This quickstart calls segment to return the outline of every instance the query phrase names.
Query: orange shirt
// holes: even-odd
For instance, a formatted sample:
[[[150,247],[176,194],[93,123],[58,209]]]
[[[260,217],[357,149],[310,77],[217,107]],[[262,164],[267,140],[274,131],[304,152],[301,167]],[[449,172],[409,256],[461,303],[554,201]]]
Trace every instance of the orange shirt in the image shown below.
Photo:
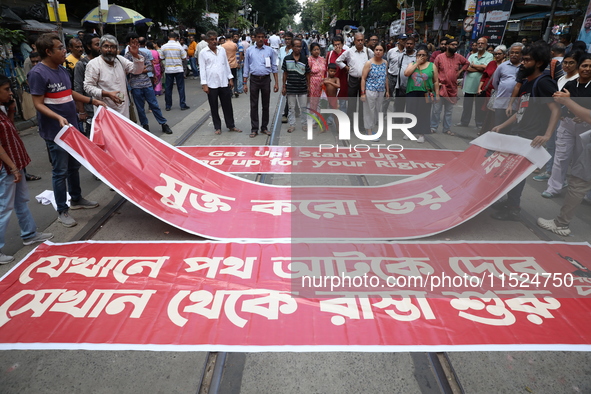
[[[236,53],[237,55],[238,48],[237,44],[230,40],[226,40],[225,44],[220,45],[225,49],[229,64],[231,69],[233,68],[237,68],[238,66],[237,58]]]

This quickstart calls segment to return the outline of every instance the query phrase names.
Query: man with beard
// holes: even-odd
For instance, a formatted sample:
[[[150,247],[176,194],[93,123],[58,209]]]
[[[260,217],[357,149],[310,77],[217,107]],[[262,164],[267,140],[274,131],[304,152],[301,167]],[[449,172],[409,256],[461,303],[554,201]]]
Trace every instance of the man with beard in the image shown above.
[[[432,53],[429,60],[430,62],[434,62],[436,58],[439,54],[444,53],[446,52],[447,44],[447,38],[443,38],[440,42],[440,49]]]
[[[84,96],[89,97],[91,96],[84,91],[84,83],[85,73],[88,62],[96,57],[100,56],[100,38],[92,34],[86,34],[83,38],[83,45],[87,56],[79,60],[74,68],[74,73],[73,90]],[[79,123],[85,127],[80,129],[86,136],[90,136],[90,131],[91,125],[89,121],[94,115],[94,106],[88,103],[76,102]]]
[[[476,98],[484,97],[484,93],[478,94],[478,89],[480,81],[484,71],[489,63],[493,60],[493,55],[487,51],[487,39],[482,37],[477,40],[477,52],[468,57],[469,66],[464,77],[463,90],[464,94],[463,109],[460,122],[455,126],[468,127],[472,116],[474,105],[476,105],[475,118],[475,122],[476,128],[480,129],[484,122],[485,112],[480,109],[482,105],[481,101]]]
[[[58,212],[58,220],[66,227],[72,227],[78,224],[69,214],[69,210],[97,208],[99,204],[95,201],[89,201],[82,197],[79,174],[80,163],[53,141],[62,127],[72,124],[77,124],[75,101],[97,105],[105,105],[102,101],[94,100],[83,96],[71,89],[71,82],[68,72],[61,66],[65,59],[65,49],[57,34],[53,33],[46,33],[39,37],[36,43],[36,47],[42,59],[40,63],[32,69],[28,75],[28,80],[35,107],[38,112],[38,124],[39,134],[45,141],[51,159],[52,169],[52,184]],[[69,208],[66,197],[68,190],[71,198]]]
[[[139,54],[139,42],[129,45],[129,52],[134,60],[133,62],[117,54],[118,50],[118,41],[114,36],[107,34],[101,38],[99,43],[101,51],[101,55],[91,60],[86,67],[84,86],[85,91],[91,96],[95,98],[103,98],[107,106],[129,118],[129,97],[127,89],[127,85],[126,74],[142,74],[144,70],[144,57]]]
[[[439,125],[441,112],[444,106],[445,108],[443,123],[443,133],[454,136],[454,134],[451,130],[451,122],[453,107],[458,101],[457,93],[458,89],[457,81],[460,75],[468,68],[469,64],[465,58],[456,52],[459,40],[451,39],[447,42],[447,47],[446,52],[441,54],[436,58],[434,63],[437,68],[440,88],[440,100],[434,103],[431,119],[431,132],[435,133]]]
[[[544,43],[524,48],[522,55],[523,72],[521,74],[524,78],[519,94],[520,99],[518,111],[502,124],[494,127],[491,131],[498,132],[516,122],[513,132],[518,136],[532,140],[531,146],[535,148],[543,146],[551,137],[555,129],[560,116],[560,107],[552,100],[552,96],[557,90],[557,83],[544,71],[551,59],[549,47]],[[496,203],[492,207],[498,211],[490,216],[497,220],[507,220],[518,221],[520,214],[520,199],[526,181],[525,179],[508,192],[508,197],[506,201]]]

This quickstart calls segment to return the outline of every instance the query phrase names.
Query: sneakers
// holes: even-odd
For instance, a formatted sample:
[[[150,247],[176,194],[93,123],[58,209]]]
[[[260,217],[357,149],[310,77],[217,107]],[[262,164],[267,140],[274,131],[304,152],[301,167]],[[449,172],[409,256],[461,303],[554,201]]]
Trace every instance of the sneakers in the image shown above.
[[[70,216],[68,211],[65,211],[58,214],[58,222],[62,223],[65,227],[73,227],[77,225],[77,224],[76,220],[72,217]]]
[[[506,210],[502,210],[491,214],[491,217],[496,220],[509,221],[519,221],[520,219],[520,208],[510,207],[509,206]]]
[[[417,143],[423,143],[425,142],[425,138],[424,135],[419,135],[419,137],[417,139]]]
[[[541,196],[544,198],[550,199],[555,197],[557,195],[554,195],[546,191],[545,191],[541,193]]]
[[[32,237],[27,239],[23,239],[23,245],[27,246],[38,242],[42,242],[53,238],[53,234],[51,233],[36,233],[36,235]]]
[[[188,106],[184,106],[186,107],[181,107],[181,111],[184,111],[190,109],[190,107]]]
[[[549,220],[541,218],[537,218],[537,225],[542,228],[546,230],[548,230],[558,235],[563,236],[567,236],[571,234],[571,231],[568,226],[557,226],[554,220],[552,219]]]
[[[532,178],[535,181],[541,182],[546,181],[550,178],[550,174],[548,172],[544,172],[537,175]]]
[[[171,129],[167,124],[163,124],[162,127],[162,132],[166,134],[171,134],[173,133]]]
[[[86,200],[85,198],[81,198],[80,200],[76,201],[71,200],[70,203],[70,209],[74,210],[79,209],[90,209],[95,208],[99,206],[99,203],[95,201]]]
[[[7,264],[15,260],[13,256],[5,255],[5,254],[0,252],[0,265]]]

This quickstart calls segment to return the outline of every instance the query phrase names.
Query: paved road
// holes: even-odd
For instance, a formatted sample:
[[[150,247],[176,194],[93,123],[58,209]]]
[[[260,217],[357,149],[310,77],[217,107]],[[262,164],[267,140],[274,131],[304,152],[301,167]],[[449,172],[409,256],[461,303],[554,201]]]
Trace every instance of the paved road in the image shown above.
[[[196,393],[207,354],[198,352],[184,352],[82,351],[0,351],[0,393],[83,393],[192,393]],[[319,392],[326,393],[440,393],[432,364],[424,353],[232,353],[227,356],[219,393],[272,393]],[[562,392],[591,393],[591,354],[568,352],[460,352],[447,354],[465,393],[519,392],[550,393]],[[558,210],[563,199],[544,200],[539,196],[545,186],[530,179],[524,193],[523,203],[525,220],[521,222],[498,222],[491,219],[489,209],[462,225],[427,240],[487,240],[492,241],[541,240],[531,221],[538,216],[552,217]],[[173,228],[145,213],[127,202],[118,212],[93,238],[97,240],[195,240],[194,236]],[[56,232],[55,242],[65,242],[76,238],[92,225],[93,220],[117,201],[118,196],[85,172],[83,176],[85,195],[101,202],[102,211],[75,212],[80,222],[78,228],[66,229],[55,222],[55,213],[49,208],[31,204],[41,229]],[[220,136],[215,135],[209,119],[186,141],[185,145],[244,145],[265,144],[266,136],[249,139],[248,98],[243,96],[233,100],[238,127],[246,131],[241,134],[223,132]],[[175,143],[181,134],[190,129],[209,109],[196,81],[188,81],[188,103],[192,111],[182,112],[177,108],[165,113],[174,129],[173,136],[161,136],[166,142]],[[470,138],[476,136],[475,129],[458,129],[464,138],[437,134],[428,137],[429,143],[418,145],[399,140],[405,147],[466,149]],[[38,136],[24,137],[34,159],[30,172],[44,176],[44,180],[29,184],[37,190],[49,187],[50,174],[44,150],[38,146]],[[346,176],[292,176],[272,176],[273,184],[328,184],[351,185],[351,178]],[[582,206],[572,226],[573,234],[567,241],[588,241],[591,233],[591,206]],[[303,132],[287,134],[284,124],[278,139],[279,145],[307,145]],[[368,177],[370,184],[382,184],[392,179],[387,177]],[[20,248],[18,244],[12,247],[19,259],[33,248]],[[334,137],[327,133],[320,142],[334,142]],[[566,240],[551,234],[546,234],[550,240]],[[459,119],[460,107],[454,111],[454,121]],[[272,95],[272,109],[280,96]],[[0,275],[10,269],[9,265],[0,268]]]

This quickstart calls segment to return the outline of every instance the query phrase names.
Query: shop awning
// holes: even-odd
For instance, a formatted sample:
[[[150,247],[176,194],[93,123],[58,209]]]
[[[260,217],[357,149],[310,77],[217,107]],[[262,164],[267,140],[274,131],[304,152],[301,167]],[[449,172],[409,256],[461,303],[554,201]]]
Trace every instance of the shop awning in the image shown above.
[[[520,18],[520,20],[525,20],[544,19],[549,17],[550,16],[550,12],[540,12],[542,13],[538,13]],[[579,10],[569,10],[567,11],[556,11],[554,15],[555,17],[567,15],[575,15],[583,12]],[[512,15],[509,19],[514,19]]]
[[[526,12],[524,13],[518,13],[510,15],[508,22],[521,21],[524,17],[528,17],[537,14],[537,12]]]
[[[49,32],[58,30],[57,26],[54,24],[38,22],[37,20],[27,19],[24,25],[22,25],[22,30],[31,31]]]

